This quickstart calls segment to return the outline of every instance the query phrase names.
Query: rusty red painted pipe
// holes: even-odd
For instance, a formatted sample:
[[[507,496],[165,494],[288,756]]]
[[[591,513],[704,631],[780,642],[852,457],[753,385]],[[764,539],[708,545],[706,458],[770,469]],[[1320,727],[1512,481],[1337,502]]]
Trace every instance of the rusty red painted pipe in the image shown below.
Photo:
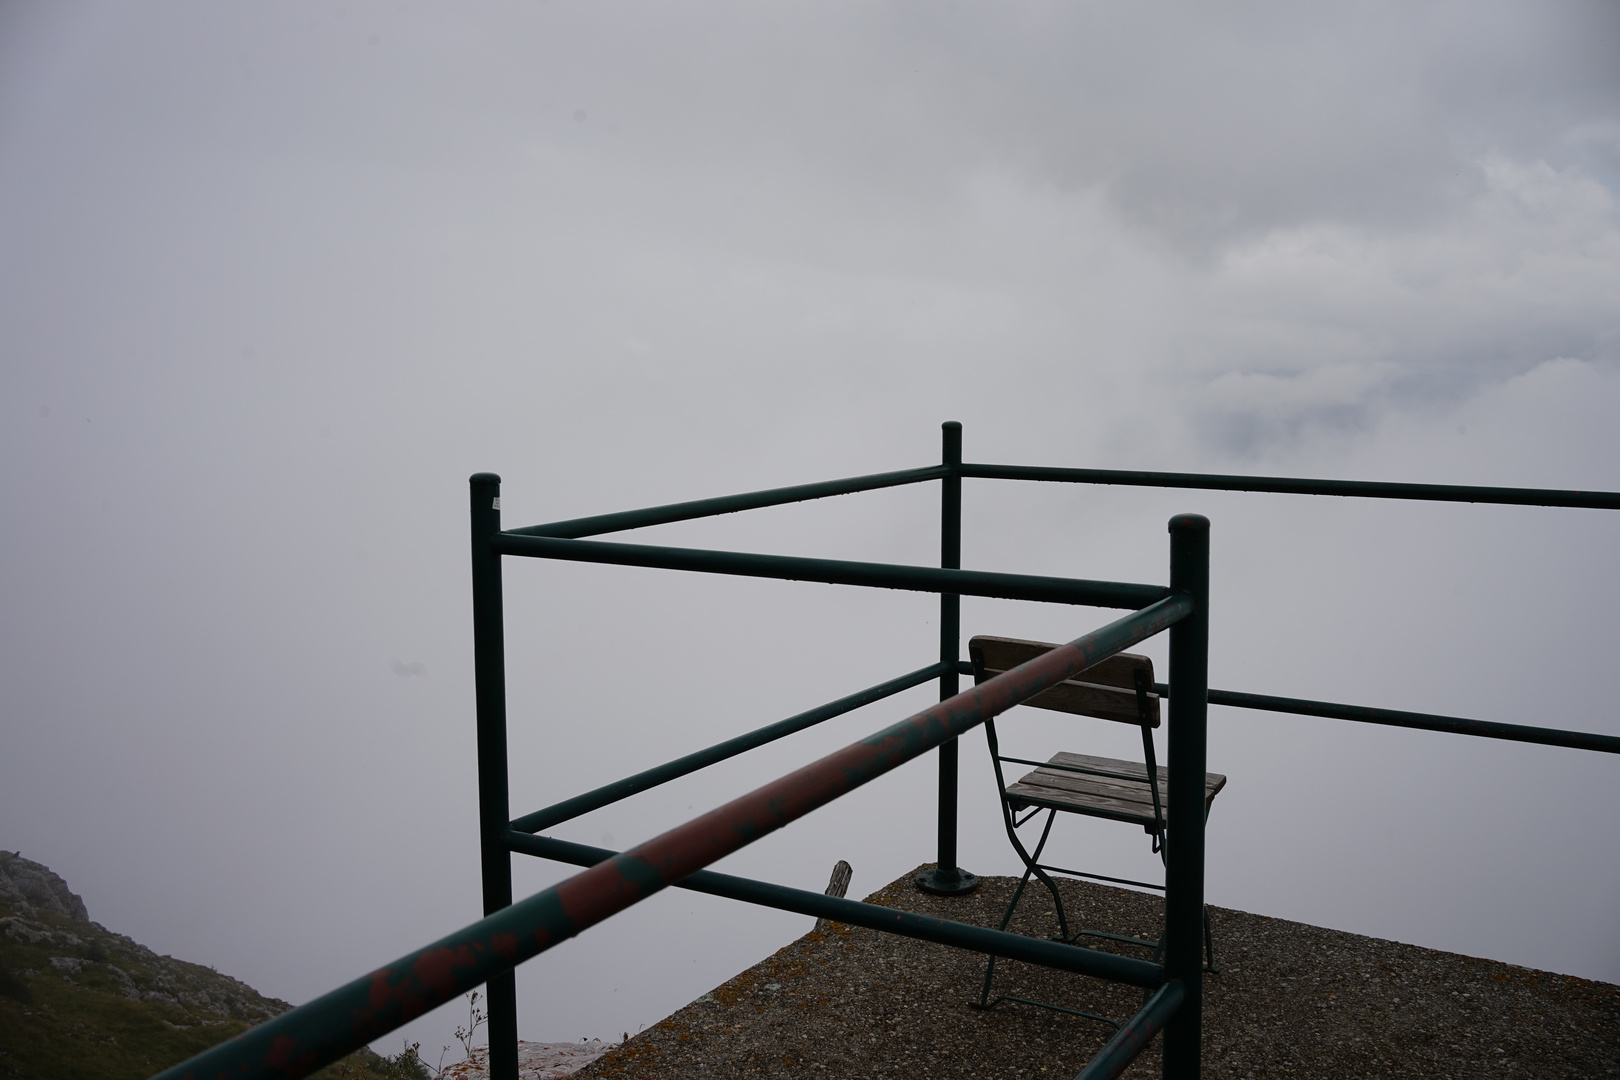
[[[800,817],[1120,651],[1169,627],[1193,612],[1193,601],[1179,594],[1159,601],[793,772],[544,891],[501,910],[433,944],[270,1021],[159,1075],[158,1080],[294,1080],[330,1063]]]

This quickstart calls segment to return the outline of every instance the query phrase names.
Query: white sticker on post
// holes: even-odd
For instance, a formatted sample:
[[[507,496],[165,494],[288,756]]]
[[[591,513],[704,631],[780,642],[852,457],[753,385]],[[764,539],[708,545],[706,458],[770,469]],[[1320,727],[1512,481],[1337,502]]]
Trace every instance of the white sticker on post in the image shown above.
[[[499,511],[501,508],[501,501],[499,497],[494,497],[492,501],[492,509]]]

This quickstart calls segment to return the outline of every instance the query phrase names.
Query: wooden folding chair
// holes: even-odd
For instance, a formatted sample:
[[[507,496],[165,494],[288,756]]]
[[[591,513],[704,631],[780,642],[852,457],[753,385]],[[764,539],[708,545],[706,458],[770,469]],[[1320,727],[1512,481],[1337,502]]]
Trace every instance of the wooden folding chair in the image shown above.
[[[1050,873],[1081,877],[1164,891],[1163,883],[1142,882],[1044,864],[1039,861],[1059,812],[1139,824],[1152,839],[1153,851],[1164,857],[1168,769],[1157,766],[1152,730],[1160,724],[1160,705],[1149,657],[1121,652],[1027,701],[1025,705],[1137,725],[1142,730],[1143,763],[1062,752],[1044,762],[1002,755],[994,721],[984,724],[1008,837],[1026,867],[1000,925],[1005,930],[1032,874],[1051,892],[1058,923],[1057,940],[1072,943],[1083,934],[1149,947],[1158,960],[1163,943],[1083,928],[1071,932],[1062,899]],[[1055,644],[1001,637],[978,636],[968,645],[977,683],[981,682],[1055,648]],[[987,1009],[1008,999],[1115,1023],[1107,1018],[1033,1000],[1004,996],[989,1000],[995,964],[993,955],[988,963],[979,1005]],[[1032,853],[1016,830],[1045,810],[1047,817]],[[1206,818],[1214,797],[1227,782],[1223,775],[1206,772],[1204,811]],[[1023,764],[1037,767],[1010,785],[1005,782],[1003,764]],[[1215,971],[1208,913],[1204,916],[1206,969]]]

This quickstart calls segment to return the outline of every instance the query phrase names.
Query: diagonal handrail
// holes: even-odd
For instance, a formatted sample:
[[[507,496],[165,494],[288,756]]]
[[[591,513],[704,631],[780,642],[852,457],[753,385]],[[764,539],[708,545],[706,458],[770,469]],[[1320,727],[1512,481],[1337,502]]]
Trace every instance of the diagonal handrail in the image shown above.
[[[613,858],[493,914],[445,938],[271,1020],[160,1074],[155,1080],[193,1080],[229,1075],[234,1080],[295,1080],[351,1052],[703,868],[1120,651],[1174,625],[1193,613],[1194,601],[1179,593],[1132,613],[805,766]]]

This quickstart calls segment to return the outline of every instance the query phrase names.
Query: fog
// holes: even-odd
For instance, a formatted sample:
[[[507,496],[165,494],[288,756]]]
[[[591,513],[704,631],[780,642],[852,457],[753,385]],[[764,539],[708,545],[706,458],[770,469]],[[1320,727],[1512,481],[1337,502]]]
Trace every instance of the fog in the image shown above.
[[[943,419],[963,421],[968,461],[1620,490],[1620,14],[1611,3],[1286,5],[592,4],[6,4],[0,26],[0,844],[60,871],[107,927],[300,1003],[479,916],[465,478],[499,471],[508,526],[934,462]],[[1620,586],[1614,513],[965,482],[966,567],[1164,582],[1169,516],[1196,511],[1212,518],[1212,685],[1620,735],[1607,681]],[[1608,755],[1212,708],[1209,766],[1231,777],[1209,820],[1208,899],[1217,904],[1614,982],[1620,981],[1620,763]],[[928,596],[512,560],[505,572],[513,812],[527,811],[929,662],[938,607]],[[612,1038],[655,1021],[805,931],[810,920],[670,890],[519,969],[520,1032],[526,1039]],[[722,869],[819,890],[842,857],[861,896],[933,856],[932,761],[916,763],[720,864]],[[938,488],[925,485],[644,531],[660,542],[925,564],[938,560]],[[927,703],[923,688],[558,829],[568,838],[625,847]],[[981,874],[1013,872],[981,735],[963,740],[962,865]],[[962,630],[1067,641],[1115,616],[1101,610],[964,600]],[[1013,714],[1004,743],[1131,755],[1134,732],[1051,714]],[[1133,829],[1081,820],[1061,838],[1063,858],[1127,877],[1156,864]],[[452,1005],[401,1032],[436,1051],[461,1017]],[[520,895],[561,879],[569,868],[517,860]]]

